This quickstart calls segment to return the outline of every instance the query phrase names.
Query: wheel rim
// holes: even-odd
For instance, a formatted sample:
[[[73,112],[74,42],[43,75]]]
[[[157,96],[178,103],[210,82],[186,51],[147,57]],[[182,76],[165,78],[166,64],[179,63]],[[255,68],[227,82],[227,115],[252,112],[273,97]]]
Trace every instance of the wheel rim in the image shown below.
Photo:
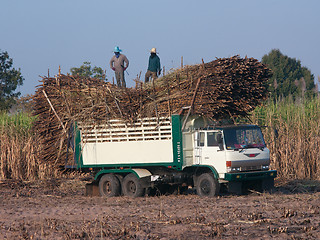
[[[105,183],[104,186],[104,191],[106,194],[110,194],[112,191],[111,183],[109,181]]]
[[[201,180],[200,186],[201,192],[205,195],[209,195],[211,191],[211,189],[210,182],[207,180],[203,180],[202,182]]]
[[[133,181],[129,181],[127,186],[129,187],[127,188],[129,193],[134,194],[136,191],[136,185]]]

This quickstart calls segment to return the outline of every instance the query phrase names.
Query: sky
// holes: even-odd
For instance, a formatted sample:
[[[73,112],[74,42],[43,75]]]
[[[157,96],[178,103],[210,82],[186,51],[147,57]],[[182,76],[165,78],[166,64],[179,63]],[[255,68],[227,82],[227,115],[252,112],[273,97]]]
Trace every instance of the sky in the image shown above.
[[[160,1],[148,0],[124,0],[120,1],[98,0],[57,0],[53,1],[41,0],[0,0],[1,13],[0,18],[0,50],[8,52],[13,61],[13,66],[20,69],[25,80],[23,86],[18,88],[22,95],[33,94],[40,83],[41,76],[47,76],[49,71],[51,76],[57,75],[60,65],[62,74],[69,74],[71,67],[79,67],[86,61],[90,61],[92,66],[97,66],[105,69],[110,82],[114,74],[108,65],[115,46],[119,46],[130,61],[126,76],[127,87],[134,86],[134,80],[141,71],[142,80],[147,68],[150,48],[156,47],[162,65],[167,70],[180,67],[183,56],[183,63],[188,65],[201,63],[202,59],[207,62],[220,58],[229,57],[236,55],[252,57],[261,61],[262,56],[269,53],[273,49],[279,49],[283,54],[301,61],[301,65],[306,67],[314,74],[316,81],[320,73],[320,0],[210,0],[164,0]]]

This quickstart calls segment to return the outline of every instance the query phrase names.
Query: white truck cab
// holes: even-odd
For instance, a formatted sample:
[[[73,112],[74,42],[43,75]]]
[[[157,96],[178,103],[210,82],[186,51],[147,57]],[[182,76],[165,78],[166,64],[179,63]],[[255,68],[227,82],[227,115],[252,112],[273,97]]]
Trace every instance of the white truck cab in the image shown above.
[[[195,153],[194,158],[196,164],[213,165],[218,172],[221,179],[225,178],[225,173],[233,173],[250,171],[255,170],[268,170],[270,163],[270,153],[264,141],[263,136],[259,127],[254,125],[236,125],[232,126],[217,127],[215,130],[206,129],[208,130],[199,130],[194,133],[195,145]]]

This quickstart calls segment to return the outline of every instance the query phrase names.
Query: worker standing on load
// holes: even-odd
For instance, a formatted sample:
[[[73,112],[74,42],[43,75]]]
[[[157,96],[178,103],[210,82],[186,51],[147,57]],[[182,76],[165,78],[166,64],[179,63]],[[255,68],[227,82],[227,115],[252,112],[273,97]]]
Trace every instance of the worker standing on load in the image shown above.
[[[110,62],[110,66],[113,71],[115,71],[115,75],[118,87],[122,87],[125,88],[126,86],[126,84],[124,76],[124,71],[128,68],[129,64],[129,62],[126,56],[120,53],[122,51],[117,45],[114,49],[114,53],[115,55],[111,58]]]
[[[150,52],[151,53],[149,59],[148,67],[147,71],[145,75],[145,83],[149,82],[149,78],[152,77],[153,80],[156,80],[161,73],[160,59],[157,55],[156,48],[152,48]]]

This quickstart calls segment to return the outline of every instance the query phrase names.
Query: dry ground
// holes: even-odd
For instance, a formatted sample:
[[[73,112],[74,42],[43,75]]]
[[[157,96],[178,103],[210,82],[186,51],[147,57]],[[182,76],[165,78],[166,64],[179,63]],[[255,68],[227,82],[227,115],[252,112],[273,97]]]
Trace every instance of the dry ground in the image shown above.
[[[247,195],[235,196],[226,194],[213,198],[201,198],[194,194],[145,197],[134,199],[123,197],[106,198],[85,196],[85,181],[78,179],[62,179],[38,182],[26,182],[0,181],[0,239],[320,239],[320,182],[312,181],[278,182],[274,194],[253,192]]]

